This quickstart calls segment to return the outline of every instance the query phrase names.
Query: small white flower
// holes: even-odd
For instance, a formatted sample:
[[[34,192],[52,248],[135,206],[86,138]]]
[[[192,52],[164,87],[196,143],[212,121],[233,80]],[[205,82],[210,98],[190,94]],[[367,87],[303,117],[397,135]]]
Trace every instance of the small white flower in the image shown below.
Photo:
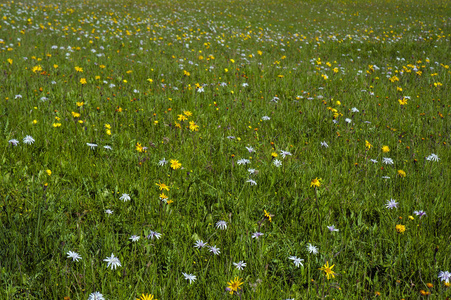
[[[117,268],[118,266],[121,267],[121,263],[119,259],[116,257],[115,257],[113,253],[112,253],[111,257],[107,257],[107,258],[102,261],[104,261],[108,263],[107,268],[111,266],[111,268],[112,270]]]
[[[359,112],[359,110],[355,107],[354,106],[351,110],[351,112],[356,113],[354,112]]]
[[[133,242],[137,242],[140,238],[140,236],[134,235],[132,235],[129,239]]]
[[[77,262],[81,259],[83,258],[78,254],[78,253],[70,251],[68,251],[67,256],[68,254],[67,258],[72,258],[73,261],[77,261]]]
[[[91,293],[89,296],[88,300],[105,300],[104,296],[99,292],[93,292],[95,293]]]
[[[234,137],[236,136],[227,136],[227,138],[231,140],[236,138]]]
[[[257,170],[253,169],[250,168],[249,170],[248,168],[248,172],[252,175],[257,173]]]
[[[278,103],[279,98],[278,97],[274,97],[271,101],[271,102]]]
[[[15,139],[12,139],[7,142],[14,146],[17,146],[19,143],[19,141]]]
[[[449,283],[449,282],[451,278],[451,272],[447,271],[441,271],[438,276],[438,277],[441,281],[445,281],[445,283]]]
[[[241,159],[237,161],[238,166],[239,165],[243,165],[243,164],[245,165],[250,163],[250,160],[248,159]]]
[[[253,179],[249,179],[245,182],[249,182],[251,186],[253,186],[257,185],[256,181],[253,180]]]
[[[18,94],[19,95],[15,95],[15,99],[22,98],[22,95]]]
[[[166,158],[164,158],[158,162],[159,167],[160,166],[163,166],[167,164],[169,162],[164,159]]]
[[[291,260],[293,260],[293,264],[294,263],[296,267],[299,267],[299,265],[303,266],[302,261],[304,261],[304,260],[299,258],[295,256],[289,256],[291,257],[287,257]]]
[[[197,242],[196,240],[194,247],[199,249],[203,248],[207,246],[207,243],[203,242],[202,240],[198,240]]]
[[[243,82],[242,87],[246,87],[250,85],[248,83],[244,83]]]
[[[220,248],[219,248],[215,246],[210,246],[209,249],[210,249],[209,251],[213,253],[215,255],[219,255],[220,253]]]
[[[270,118],[269,116],[263,116],[262,119],[263,121],[267,121],[271,119]]]
[[[427,157],[426,158],[427,161],[432,161],[436,162],[440,160],[440,158],[435,154],[433,153]]]
[[[106,214],[110,215],[114,212],[112,210],[108,209],[106,209],[105,212]]]
[[[399,203],[395,201],[397,200],[394,199],[389,199],[391,200],[387,200],[386,207],[388,209],[390,209],[397,208]]]
[[[124,201],[124,202],[132,200],[131,199],[131,198],[128,194],[124,193],[124,195],[123,193],[119,199],[120,200]]]
[[[279,167],[283,164],[282,163],[280,160],[276,159],[274,159],[273,164],[274,166]]]
[[[183,273],[182,271],[182,273],[187,281],[188,279],[190,284],[196,280],[198,278],[195,275],[191,274]]]
[[[390,179],[390,177],[388,176],[382,176],[383,179]]]
[[[223,230],[227,229],[227,222],[222,220],[221,220],[219,221],[218,221],[215,225],[217,229],[221,229]]]
[[[323,141],[322,143],[321,141],[321,146],[327,148],[330,146],[326,143],[328,142]]]
[[[246,149],[247,149],[249,153],[255,152],[254,148],[250,146],[247,146]]]
[[[292,154],[291,153],[287,151],[281,150],[281,153],[280,151],[282,158],[285,158],[287,156],[291,156]]]
[[[349,124],[350,122],[351,124],[352,120],[348,118],[347,119],[346,117],[345,122]]]
[[[160,239],[161,235],[160,233],[152,231],[150,231],[149,235],[147,237],[148,240],[149,238],[153,240],[155,236],[156,239]]]
[[[135,89],[132,91],[135,93],[139,93],[139,90]]]
[[[307,245],[307,251],[312,254],[316,255],[318,252],[318,248],[315,246],[309,243]]]
[[[373,164],[378,163],[378,161],[374,159],[370,159],[370,160]]]
[[[88,147],[89,146],[91,149],[92,150],[93,150],[99,145],[92,143],[86,143]]]
[[[252,234],[252,238],[258,239],[259,237],[264,235],[264,234],[260,232],[256,232]]]
[[[382,163],[384,164],[393,165],[394,163],[393,159],[389,158],[383,157],[383,159]]]
[[[31,137],[32,136],[27,135],[24,139],[23,137],[23,143],[25,144],[29,144],[27,145],[32,144],[36,141]]]
[[[414,211],[414,214],[420,217],[420,218],[425,215],[426,215],[426,212],[425,212],[421,210],[419,211]]]
[[[246,263],[244,261],[240,261],[237,263],[234,262],[233,265],[237,268],[235,269],[241,270],[245,269],[243,268],[246,267]]]
[[[105,148],[103,149],[112,150],[112,147],[107,145],[103,146]]]
[[[333,225],[331,226],[327,226],[328,229],[332,232],[337,232],[340,230],[334,227],[336,226]]]

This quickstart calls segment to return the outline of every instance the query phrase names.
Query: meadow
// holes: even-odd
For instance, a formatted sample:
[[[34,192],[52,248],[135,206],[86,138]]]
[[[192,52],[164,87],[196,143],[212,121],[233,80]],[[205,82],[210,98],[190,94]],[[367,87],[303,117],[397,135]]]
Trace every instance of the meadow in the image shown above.
[[[451,150],[450,96],[451,72],[451,5],[445,0],[304,1],[284,0],[237,1],[227,0],[47,1],[11,0],[0,3],[0,227],[0,299],[160,299],[447,299],[451,297]]]

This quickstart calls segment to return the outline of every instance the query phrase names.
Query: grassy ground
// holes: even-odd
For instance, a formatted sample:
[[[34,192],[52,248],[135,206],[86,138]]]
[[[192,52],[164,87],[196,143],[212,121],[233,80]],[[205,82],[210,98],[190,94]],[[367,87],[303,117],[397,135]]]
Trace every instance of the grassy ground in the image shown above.
[[[56,4],[49,1],[12,1],[1,3],[0,52],[1,71],[0,96],[0,239],[1,299],[136,299],[249,299],[418,299],[428,297],[441,300],[451,296],[447,272],[451,270],[450,142],[451,6],[445,1],[233,1],[66,1]],[[207,246],[194,247],[201,239]],[[245,262],[239,270],[234,263]]]

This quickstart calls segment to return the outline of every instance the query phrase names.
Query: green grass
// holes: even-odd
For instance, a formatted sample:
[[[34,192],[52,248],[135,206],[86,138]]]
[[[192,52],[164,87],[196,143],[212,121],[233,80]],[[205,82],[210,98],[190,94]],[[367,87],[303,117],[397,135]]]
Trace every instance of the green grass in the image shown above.
[[[419,299],[429,291],[433,300],[451,297],[450,289],[437,275],[451,269],[450,224],[450,94],[451,8],[446,1],[240,1],[65,1],[57,5],[47,1],[6,2],[1,5],[0,40],[0,136],[0,241],[1,299],[87,299],[97,290],[107,299],[134,299],[150,293],[158,299],[372,299]],[[244,282],[238,293],[229,294],[225,287],[238,276]],[[193,246],[200,239],[220,249],[220,255]],[[114,254],[122,264],[112,271],[104,260]],[[321,269],[327,262],[333,266],[335,277],[328,280]],[[160,166],[161,159],[180,161],[182,168],[172,169],[170,163]],[[67,257],[69,250],[83,257],[77,262]],[[290,256],[304,259],[303,266],[296,267]],[[198,278],[191,284],[181,273],[193,274]],[[385,208],[391,198],[399,203],[396,209]],[[306,251],[309,243],[319,248],[316,255]],[[160,239],[146,239],[151,231],[161,233]],[[215,227],[219,220],[228,222],[225,231]],[[22,139],[29,134],[36,141],[28,146]],[[321,187],[311,187],[311,180],[321,177]],[[245,261],[245,269],[237,270],[233,262]],[[157,182],[169,185],[169,191],[158,189]],[[397,233],[395,225],[405,225],[404,233]],[[162,191],[172,203],[160,201]],[[124,193],[130,195],[131,201],[119,200]],[[141,237],[136,243],[129,240],[133,234]],[[383,163],[384,157],[393,159],[393,165]],[[435,153],[439,162],[425,159]],[[240,159],[249,159],[249,165],[239,165]],[[264,234],[257,239],[251,237],[256,231]],[[421,219],[414,211],[426,211]],[[328,231],[332,224],[340,231]],[[148,149],[138,152],[138,144]],[[291,152],[283,159],[281,151]],[[93,150],[86,143],[96,144]]]

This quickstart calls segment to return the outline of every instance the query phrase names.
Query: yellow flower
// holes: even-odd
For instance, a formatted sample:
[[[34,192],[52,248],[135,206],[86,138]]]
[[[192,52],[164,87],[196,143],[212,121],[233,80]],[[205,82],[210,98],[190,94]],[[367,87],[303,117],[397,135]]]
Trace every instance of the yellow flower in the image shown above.
[[[33,120],[33,124],[37,124],[39,122],[37,120]]]
[[[75,69],[77,72],[83,72],[83,69],[80,67],[76,66]]]
[[[175,170],[181,168],[182,164],[181,166],[181,162],[180,164],[179,161],[174,159],[171,159],[170,162],[171,166],[170,164],[170,167]]]
[[[159,187],[160,190],[164,190],[169,191],[169,186],[165,185],[167,184],[161,183],[160,182],[155,184]]]
[[[278,157],[278,154],[276,152],[272,152],[271,154],[272,158],[274,158]]]
[[[75,118],[79,118],[80,117],[80,113],[75,112],[71,112],[72,116]]]
[[[33,66],[32,70],[34,73],[41,72],[43,70],[41,66],[39,65],[38,65],[34,67]]]
[[[103,126],[107,129],[111,129],[111,125],[110,124],[106,124]]]
[[[49,177],[52,173],[50,169],[47,169],[46,172]]]
[[[11,59],[7,59],[8,63],[11,64],[13,63],[13,60]]]
[[[83,85],[87,83],[87,80],[85,78],[81,78],[80,81],[81,84]]]
[[[272,215],[268,212],[265,210],[264,211],[264,215],[267,219],[268,218],[269,221],[272,222],[272,216],[275,216],[273,215]]]
[[[190,121],[189,124],[189,129],[192,131],[197,131],[199,130],[199,126],[195,124],[195,123],[194,121]]]
[[[76,102],[76,104],[79,108],[80,107],[84,105],[84,102]]]
[[[328,280],[330,279],[330,276],[332,276],[332,278],[335,278],[335,274],[332,270],[332,269],[334,266],[335,265],[329,266],[328,260],[325,265],[321,268],[318,269],[321,270],[325,272],[327,274],[325,274]]]
[[[188,111],[184,111],[183,113],[188,117],[192,116],[192,112]]]
[[[372,146],[366,139],[365,143],[365,147],[368,149],[366,150],[370,150]]]
[[[321,185],[321,183],[322,179],[320,177],[319,179],[317,178],[313,179],[311,181],[310,187],[314,187],[317,188],[318,186],[318,189]]]
[[[398,233],[404,233],[406,229],[404,225],[398,224],[395,226],[395,228]]]
[[[187,120],[187,117],[181,114],[178,115],[178,119],[179,121],[183,121]]]
[[[160,199],[168,199],[168,196],[163,193],[165,192],[162,193],[159,195]]]
[[[389,147],[387,146],[383,146],[382,149],[383,152],[386,153],[390,151]]]
[[[143,153],[145,149],[144,148],[140,143],[137,143],[136,148],[137,151],[141,153],[142,151]]]
[[[53,123],[52,125],[54,128],[61,127],[62,124],[60,123]]]
[[[52,66],[56,69],[59,67],[57,66],[59,65],[55,64]]]
[[[227,283],[228,285],[229,293],[232,294],[235,292],[239,292],[237,291],[241,289],[240,285],[241,286],[244,283],[241,278],[237,277],[235,277],[234,280],[229,280],[231,281]]]
[[[136,300],[156,300],[158,299],[154,298],[154,296],[150,294],[143,294],[139,297],[141,298],[136,298]]]
[[[398,101],[400,105],[407,105],[408,99],[406,98],[402,98],[404,99],[399,99]]]
[[[111,135],[112,134],[110,129],[107,129],[106,132],[107,135]]]
[[[398,170],[397,173],[400,177],[406,177],[406,172],[402,170]]]
[[[152,81],[154,80],[149,78],[146,80],[150,83],[154,82]]]

